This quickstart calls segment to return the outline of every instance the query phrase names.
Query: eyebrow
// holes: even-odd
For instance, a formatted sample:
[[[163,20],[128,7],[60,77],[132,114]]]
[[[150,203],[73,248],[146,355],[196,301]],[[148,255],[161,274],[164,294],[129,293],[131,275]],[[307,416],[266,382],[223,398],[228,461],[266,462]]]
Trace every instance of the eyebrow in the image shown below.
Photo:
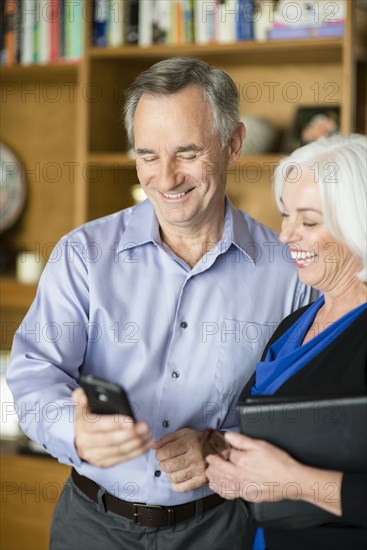
[[[306,208],[299,208],[298,207],[297,212],[303,212],[310,211],[315,212],[321,215],[322,215],[322,213],[321,211],[314,208],[308,207],[304,207]],[[282,198],[283,197],[280,197],[280,201],[285,208],[286,208],[286,206]]]
[[[185,153],[190,152],[199,152],[203,150],[203,148],[192,143],[190,144],[180,146],[175,149],[175,154]],[[143,148],[139,148],[135,150],[136,154],[140,156],[145,155],[156,154],[156,152],[152,149]]]

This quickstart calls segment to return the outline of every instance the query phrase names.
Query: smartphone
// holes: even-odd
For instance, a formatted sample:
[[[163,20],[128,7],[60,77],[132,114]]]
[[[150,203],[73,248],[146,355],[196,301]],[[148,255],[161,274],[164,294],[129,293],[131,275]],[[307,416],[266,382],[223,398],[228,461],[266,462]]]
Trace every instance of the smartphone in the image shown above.
[[[102,378],[98,378],[91,375],[84,375],[80,377],[79,383],[87,395],[89,406],[92,413],[99,414],[120,414],[130,416],[134,421],[136,420],[134,415],[125,390],[118,384],[106,380]]]

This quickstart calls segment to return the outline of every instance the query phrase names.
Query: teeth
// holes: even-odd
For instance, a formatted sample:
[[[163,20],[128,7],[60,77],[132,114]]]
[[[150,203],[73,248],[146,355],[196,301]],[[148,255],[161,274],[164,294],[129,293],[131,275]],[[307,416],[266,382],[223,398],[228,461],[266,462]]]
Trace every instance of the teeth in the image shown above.
[[[303,261],[311,259],[312,259],[317,255],[313,252],[297,251],[291,250],[291,256],[293,260],[299,261]]]
[[[181,192],[183,193],[171,194],[167,194],[163,193],[164,196],[168,198],[173,198],[173,199],[182,197],[183,196],[187,193],[185,192]]]

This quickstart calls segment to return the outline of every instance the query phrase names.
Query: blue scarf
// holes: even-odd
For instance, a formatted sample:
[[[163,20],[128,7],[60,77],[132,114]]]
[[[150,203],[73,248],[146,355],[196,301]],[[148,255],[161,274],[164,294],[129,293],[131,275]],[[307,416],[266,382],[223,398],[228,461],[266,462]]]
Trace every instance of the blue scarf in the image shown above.
[[[313,303],[277,341],[269,347],[265,359],[256,365],[256,381],[251,391],[251,395],[272,395],[290,378],[319,354],[349,326],[366,308],[367,304],[363,304],[343,316],[303,345],[301,343],[315,318],[318,311],[324,303],[324,299],[322,295],[317,301]],[[264,530],[259,528],[256,532],[252,550],[266,550]]]

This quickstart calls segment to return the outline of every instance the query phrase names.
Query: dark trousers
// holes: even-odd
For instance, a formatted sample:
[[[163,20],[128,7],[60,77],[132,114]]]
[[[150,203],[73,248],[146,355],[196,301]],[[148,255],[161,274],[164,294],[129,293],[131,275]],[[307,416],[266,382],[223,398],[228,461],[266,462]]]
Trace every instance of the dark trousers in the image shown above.
[[[173,526],[158,528],[135,525],[132,521],[116,514],[104,511],[103,504],[96,504],[83,494],[70,478],[66,483],[55,509],[51,530],[50,543],[50,550],[206,550],[245,550],[249,548],[245,543],[246,517],[246,511],[242,501],[228,501],[196,517]]]

